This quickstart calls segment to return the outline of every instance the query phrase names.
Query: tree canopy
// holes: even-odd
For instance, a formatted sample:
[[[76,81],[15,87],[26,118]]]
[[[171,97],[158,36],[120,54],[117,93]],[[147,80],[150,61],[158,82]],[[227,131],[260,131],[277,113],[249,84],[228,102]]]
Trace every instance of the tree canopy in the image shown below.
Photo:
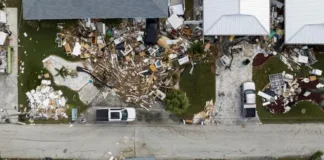
[[[169,91],[168,91],[165,99],[166,107],[167,110],[177,114],[181,114],[185,112],[189,106],[190,105],[189,101],[184,92],[183,92],[179,90],[173,89]]]

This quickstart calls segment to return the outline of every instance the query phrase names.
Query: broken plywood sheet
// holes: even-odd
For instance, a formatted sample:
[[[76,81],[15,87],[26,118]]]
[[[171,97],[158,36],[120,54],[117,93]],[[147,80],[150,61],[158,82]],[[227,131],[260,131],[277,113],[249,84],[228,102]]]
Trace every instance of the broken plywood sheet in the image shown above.
[[[184,21],[183,19],[179,17],[175,14],[171,15],[167,20],[167,22],[171,25],[173,29],[177,29],[183,25]]]

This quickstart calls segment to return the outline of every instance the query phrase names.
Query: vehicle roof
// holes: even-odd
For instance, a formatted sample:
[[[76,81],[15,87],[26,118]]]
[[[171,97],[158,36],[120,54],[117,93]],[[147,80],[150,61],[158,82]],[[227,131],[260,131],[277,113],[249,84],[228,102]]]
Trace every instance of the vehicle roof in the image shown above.
[[[248,94],[246,94],[246,103],[251,104],[255,104],[256,102],[256,94],[252,93]]]

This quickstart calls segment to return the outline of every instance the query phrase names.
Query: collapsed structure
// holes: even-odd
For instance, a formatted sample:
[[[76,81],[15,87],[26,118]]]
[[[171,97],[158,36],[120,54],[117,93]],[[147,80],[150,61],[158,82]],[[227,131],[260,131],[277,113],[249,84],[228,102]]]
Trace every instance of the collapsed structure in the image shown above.
[[[91,62],[92,67],[82,66],[76,68],[80,72],[85,72],[89,74],[93,77],[95,85],[100,86],[106,86],[111,88],[123,99],[127,102],[138,104],[144,108],[149,108],[153,105],[156,98],[164,101],[166,89],[172,88],[177,84],[181,70],[181,66],[191,61],[188,53],[191,43],[197,40],[202,40],[202,29],[197,25],[184,25],[184,19],[174,14],[164,21],[156,19],[134,19],[131,21],[125,21],[116,26],[108,26],[104,23],[99,21],[88,19],[83,21],[79,21],[77,30],[71,30],[65,29],[60,26],[61,30],[57,35],[56,41],[59,47],[63,47],[68,55],[74,56],[78,56],[83,59]]]

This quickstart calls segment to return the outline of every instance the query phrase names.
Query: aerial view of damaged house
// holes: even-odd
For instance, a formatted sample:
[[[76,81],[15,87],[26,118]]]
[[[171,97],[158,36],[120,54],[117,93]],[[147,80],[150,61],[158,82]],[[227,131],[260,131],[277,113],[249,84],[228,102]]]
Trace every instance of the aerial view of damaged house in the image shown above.
[[[94,124],[109,125],[113,123],[120,125],[182,125],[240,125],[324,122],[324,78],[322,74],[324,67],[324,0],[6,0],[0,2],[0,96],[5,98],[0,101],[0,122],[5,123],[25,125],[44,124],[67,124],[71,127],[75,125]]]

